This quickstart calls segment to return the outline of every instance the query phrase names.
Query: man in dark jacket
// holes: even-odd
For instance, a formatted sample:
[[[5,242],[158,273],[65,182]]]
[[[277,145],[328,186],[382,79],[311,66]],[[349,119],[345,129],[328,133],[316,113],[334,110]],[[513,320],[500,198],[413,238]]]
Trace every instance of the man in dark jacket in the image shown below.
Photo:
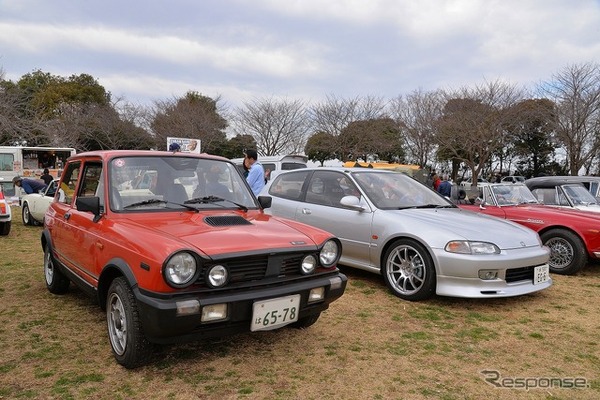
[[[23,178],[18,176],[14,177],[12,181],[14,185],[19,187],[24,190],[26,194],[37,193],[45,190],[47,186],[42,179]]]
[[[48,167],[43,170],[43,175],[40,176],[40,180],[41,179],[46,183],[44,184],[49,185],[54,179],[55,178],[51,175],[50,175]]]
[[[451,192],[452,186],[447,177],[444,177],[444,179],[439,185],[437,190],[442,196],[451,197]]]

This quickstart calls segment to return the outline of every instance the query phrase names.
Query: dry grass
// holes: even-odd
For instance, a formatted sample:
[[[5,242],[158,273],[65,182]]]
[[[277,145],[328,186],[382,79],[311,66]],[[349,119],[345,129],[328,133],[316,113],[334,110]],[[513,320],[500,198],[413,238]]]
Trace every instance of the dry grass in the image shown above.
[[[344,268],[349,278],[348,290],[311,328],[304,330],[285,329],[165,348],[154,364],[133,371],[125,370],[114,361],[107,338],[104,317],[98,306],[74,287],[64,296],[51,295],[45,288],[42,266],[42,253],[39,243],[40,227],[26,228],[17,220],[10,235],[0,239],[0,399],[389,399],[600,399],[600,319],[600,266],[592,265],[575,277],[553,276],[555,283],[550,289],[533,295],[500,300],[471,300],[436,297],[426,302],[410,303],[390,295],[380,277]],[[500,389],[485,382],[482,370],[496,370],[504,378],[585,378],[588,388]]]

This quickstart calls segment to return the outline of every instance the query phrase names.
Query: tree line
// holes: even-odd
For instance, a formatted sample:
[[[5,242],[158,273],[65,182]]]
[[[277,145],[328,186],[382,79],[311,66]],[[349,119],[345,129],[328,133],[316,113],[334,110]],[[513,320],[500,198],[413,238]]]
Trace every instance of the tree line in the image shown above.
[[[409,163],[446,173],[456,180],[466,174],[475,179],[495,173],[534,176],[545,174],[599,174],[600,168],[600,66],[593,62],[566,66],[530,89],[498,80],[455,89],[419,90],[390,99],[377,96],[338,97],[333,94],[313,104],[297,99],[268,97],[252,99],[235,108],[229,107],[221,97],[212,98],[191,90],[180,97],[154,101],[151,105],[137,105],[112,96],[94,77],[84,74],[62,77],[38,70],[24,75],[16,82],[6,80],[0,68],[0,145],[16,145],[73,147],[80,151],[111,149],[166,149],[166,136],[201,139],[203,152],[234,158],[242,156],[244,148],[256,148],[260,156],[305,153],[311,160],[322,163],[334,159],[344,161],[373,156],[392,162]]]

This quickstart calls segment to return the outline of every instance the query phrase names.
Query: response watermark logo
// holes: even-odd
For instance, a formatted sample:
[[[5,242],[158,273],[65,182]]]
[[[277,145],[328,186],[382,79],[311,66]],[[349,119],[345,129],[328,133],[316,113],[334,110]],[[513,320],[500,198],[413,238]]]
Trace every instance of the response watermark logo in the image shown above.
[[[523,389],[527,391],[533,389],[585,389],[590,387],[587,379],[583,377],[550,377],[546,376],[538,377],[506,377],[501,375],[499,371],[495,370],[482,370],[480,372],[487,383],[497,388],[514,389]]]

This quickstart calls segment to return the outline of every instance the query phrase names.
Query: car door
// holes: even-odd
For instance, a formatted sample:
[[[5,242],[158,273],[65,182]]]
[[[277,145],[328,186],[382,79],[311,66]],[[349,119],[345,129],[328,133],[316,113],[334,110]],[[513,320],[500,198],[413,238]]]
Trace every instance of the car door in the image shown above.
[[[378,260],[372,261],[370,248],[373,244],[371,236],[373,213],[367,203],[362,199],[365,209],[361,211],[345,207],[340,204],[341,198],[348,194],[361,194],[354,183],[342,172],[327,170],[322,171],[316,170],[312,175],[308,175],[309,181],[304,187],[305,201],[297,206],[295,216],[296,220],[322,229],[331,232],[342,241],[342,259],[339,263],[357,267],[362,267],[378,265]]]
[[[44,221],[44,216],[50,204],[53,200],[57,189],[57,181],[55,180],[50,183],[44,193],[35,198],[35,201],[32,201],[30,205],[30,212],[33,217],[36,221]]]
[[[64,264],[71,267],[72,262],[68,255],[72,250],[66,250],[70,243],[70,239],[73,233],[69,224],[67,224],[72,209],[78,182],[81,163],[80,161],[73,161],[68,164],[66,169],[60,182],[59,191],[59,197],[57,203],[53,205],[52,221],[48,226],[53,242],[52,244],[56,257]]]
[[[78,165],[76,169],[65,171],[69,174],[60,189],[67,190],[60,218],[57,216],[60,234],[56,235],[55,246],[60,252],[61,261],[68,264],[79,277],[95,287],[101,267],[97,265],[98,253],[104,247],[102,235],[102,226],[105,219],[95,222],[94,215],[90,212],[77,210],[75,204],[78,197],[94,197],[98,191],[102,175],[102,163],[98,160],[85,161],[82,165]]]

